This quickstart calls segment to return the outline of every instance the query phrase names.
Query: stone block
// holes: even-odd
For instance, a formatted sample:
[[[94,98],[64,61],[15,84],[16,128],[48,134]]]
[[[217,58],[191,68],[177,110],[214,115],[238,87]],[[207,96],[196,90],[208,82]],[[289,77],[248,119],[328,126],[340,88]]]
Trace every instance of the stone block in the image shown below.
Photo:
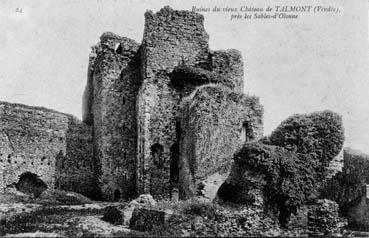
[[[135,208],[133,212],[132,217],[130,221],[130,228],[136,230],[143,231],[147,231],[152,230],[153,227],[162,225],[166,223],[173,213],[171,210],[166,210],[164,211],[152,208]]]
[[[156,205],[156,202],[150,194],[142,194],[137,198],[134,200],[133,200],[124,208],[123,213],[124,220],[123,225],[125,225],[129,226],[131,218],[133,213],[136,208],[147,207],[152,207]]]
[[[104,209],[104,216],[103,214],[102,220],[106,221],[115,225],[120,225],[122,224],[124,219],[123,214],[121,210],[114,206],[109,206]]]

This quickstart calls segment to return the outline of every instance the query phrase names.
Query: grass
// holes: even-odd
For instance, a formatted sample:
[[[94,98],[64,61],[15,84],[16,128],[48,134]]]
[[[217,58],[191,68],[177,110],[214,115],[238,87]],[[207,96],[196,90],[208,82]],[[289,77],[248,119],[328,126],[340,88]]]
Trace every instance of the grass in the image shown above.
[[[7,219],[1,221],[0,235],[22,233],[41,231],[42,232],[48,232],[52,231],[56,233],[63,234],[69,237],[78,236],[82,234],[89,236],[88,232],[77,228],[72,224],[68,224],[68,220],[74,217],[79,216],[98,215],[102,215],[102,210],[94,209],[77,210],[73,210],[66,208],[61,208],[49,206],[44,206],[30,213],[24,213],[18,214]]]

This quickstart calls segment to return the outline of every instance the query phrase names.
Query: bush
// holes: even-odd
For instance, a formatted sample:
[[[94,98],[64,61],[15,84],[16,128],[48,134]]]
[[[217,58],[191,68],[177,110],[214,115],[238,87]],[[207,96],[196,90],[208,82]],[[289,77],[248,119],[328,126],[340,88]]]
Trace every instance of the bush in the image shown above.
[[[270,144],[282,147],[293,152],[305,154],[310,154],[321,162],[323,166],[327,166],[332,159],[341,151],[344,141],[344,130],[341,116],[334,112],[327,110],[320,112],[316,112],[309,114],[294,115],[282,122],[271,134],[268,139],[264,139],[262,143]]]
[[[248,176],[240,178],[241,183],[247,184],[246,189],[254,189],[250,184],[257,184],[256,188],[261,189],[264,195],[265,203],[271,206],[276,206],[279,210],[279,221],[282,226],[286,225],[291,214],[296,212],[299,207],[311,201],[317,197],[318,169],[320,164],[308,155],[300,154],[291,152],[279,147],[265,145],[257,143],[246,143],[234,157],[235,162],[234,166],[239,168],[241,172],[239,176]],[[255,182],[255,175],[263,175],[260,178],[264,180],[263,182]],[[263,186],[258,188],[257,186]]]
[[[210,219],[214,218],[216,213],[216,208],[214,204],[207,202],[201,202],[197,201],[195,202],[189,203],[185,205],[183,209],[183,213],[187,215],[193,215],[197,216],[206,217]]]

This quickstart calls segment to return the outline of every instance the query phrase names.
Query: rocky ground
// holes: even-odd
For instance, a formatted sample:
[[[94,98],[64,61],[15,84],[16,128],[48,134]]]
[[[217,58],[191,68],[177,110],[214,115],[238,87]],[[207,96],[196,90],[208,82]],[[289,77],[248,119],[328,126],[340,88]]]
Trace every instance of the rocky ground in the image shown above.
[[[59,191],[48,191],[37,199],[18,192],[0,195],[0,236],[9,237],[111,237],[190,236],[286,236],[293,237],[300,236],[307,237],[308,233],[299,227],[288,230],[280,229],[274,221],[261,213],[257,208],[243,207],[235,207],[225,204],[216,204],[198,200],[192,200],[184,202],[155,201],[148,195],[144,195],[133,201],[116,203],[106,202],[94,202],[78,194]],[[343,230],[338,236],[351,237],[368,237],[369,233]]]
[[[133,233],[127,226],[117,225],[113,225],[102,220],[104,209],[108,206],[113,206],[122,205],[122,203],[115,203],[93,202],[81,195],[59,191],[57,197],[54,192],[48,194],[36,199],[25,194],[19,193],[0,194],[0,236],[9,237],[79,237],[92,236],[96,237],[105,236],[127,236],[128,233]]]

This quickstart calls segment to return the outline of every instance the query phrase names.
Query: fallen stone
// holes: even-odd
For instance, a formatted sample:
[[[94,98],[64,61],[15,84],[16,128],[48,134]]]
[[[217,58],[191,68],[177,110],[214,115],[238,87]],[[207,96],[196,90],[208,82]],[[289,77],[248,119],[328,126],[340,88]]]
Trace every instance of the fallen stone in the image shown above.
[[[110,223],[101,220],[99,216],[77,216],[79,217],[74,217],[66,221],[67,224],[75,224],[77,225],[75,226],[84,231],[88,231],[91,235],[89,236],[100,237],[115,237],[120,236],[118,237],[124,236],[125,232],[126,233],[128,234],[132,232],[128,228],[121,225],[114,225]],[[141,237],[143,235],[137,234],[137,237]]]
[[[133,212],[129,227],[132,229],[140,231],[150,231],[155,226],[164,225],[173,214],[172,210],[168,210],[168,209],[164,211],[152,208],[135,208]]]
[[[123,219],[124,221],[123,214],[122,210],[121,210],[114,206],[109,206],[105,208],[104,213],[102,220],[103,220],[112,224],[117,225],[123,224]]]
[[[141,205],[150,206],[155,206],[156,204],[156,202],[150,194],[141,194],[139,197],[132,201],[132,202],[134,201]]]
[[[123,213],[123,219],[124,217],[123,225],[129,226],[130,225],[130,221],[135,208],[146,207],[151,207],[156,206],[157,203],[156,202],[150,194],[142,194],[137,198],[134,200],[133,200],[124,208]]]

